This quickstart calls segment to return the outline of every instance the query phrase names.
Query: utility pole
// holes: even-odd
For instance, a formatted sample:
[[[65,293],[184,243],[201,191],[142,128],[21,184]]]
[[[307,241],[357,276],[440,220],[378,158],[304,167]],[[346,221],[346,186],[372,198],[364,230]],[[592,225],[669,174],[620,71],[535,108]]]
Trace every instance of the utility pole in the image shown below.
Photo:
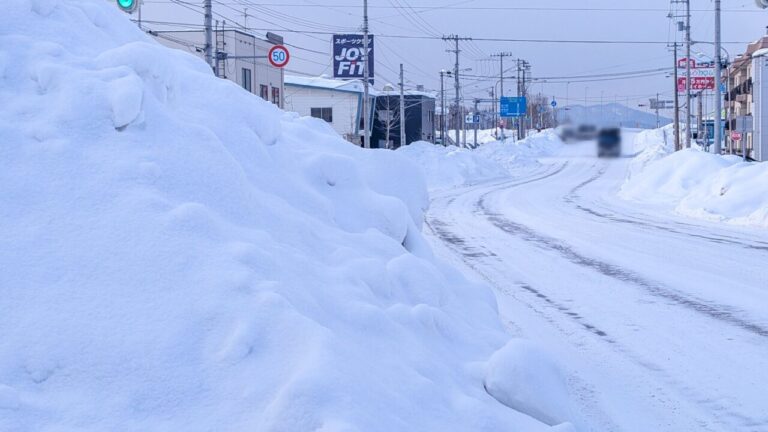
[[[454,75],[455,81],[455,100],[456,112],[454,113],[456,116],[455,130],[456,136],[456,145],[460,146],[460,131],[462,127],[462,114],[460,108],[460,97],[459,56],[460,52],[459,45],[459,41],[468,40],[472,38],[460,37],[457,35],[451,35],[447,36],[443,36],[441,40],[448,41],[453,41],[455,44],[455,48],[447,51],[455,53],[455,57]]]
[[[478,107],[478,105],[479,99],[475,99],[474,102],[473,120],[474,132],[474,136],[473,147],[477,148],[478,144],[477,140],[478,126],[478,122],[474,120],[479,120]]]
[[[400,120],[400,147],[407,145],[406,138],[406,129],[405,131],[406,121],[405,103],[404,94],[404,78],[403,65],[401,62],[400,67],[400,96],[399,100]]]
[[[205,55],[205,60],[212,68],[214,67],[213,58],[213,46],[212,15],[212,0],[204,0],[204,17],[205,39],[205,45],[204,49]]]
[[[701,139],[703,138],[707,138],[704,130],[703,123],[703,90],[696,94],[697,100],[697,106],[698,110],[697,115],[697,140],[704,145],[707,143]]]
[[[691,145],[692,130],[691,132],[691,51],[690,5],[690,0],[685,0],[686,10],[685,22],[686,60],[686,132],[685,147],[690,149]]]
[[[492,54],[491,57],[498,57],[500,62],[500,96],[498,97],[503,97],[504,93],[504,69],[503,65],[504,61],[504,57],[509,57],[513,55],[508,52],[500,52],[496,54]],[[505,138],[503,125],[500,129],[500,135],[502,142]]]
[[[441,123],[440,127],[441,135],[441,139],[443,146],[447,146],[446,127],[446,109],[445,100],[444,79],[445,71],[441,69],[440,74],[440,80],[441,88],[440,92],[441,96]]]
[[[674,44],[674,56],[673,54],[674,63],[673,67],[674,73],[674,124],[673,128],[674,130],[675,150],[677,151],[681,150],[680,133],[679,103],[678,74],[678,45],[676,41]]]
[[[370,138],[369,111],[369,70],[368,63],[369,41],[368,8],[368,1],[364,0],[363,5],[363,51],[361,59],[363,63],[363,85],[364,89],[363,96],[363,148],[371,148]]]
[[[714,146],[713,150],[715,154],[722,154],[722,136],[721,132],[722,124],[722,95],[720,90],[721,82],[722,59],[721,56],[721,0],[714,0],[715,14],[715,95],[715,111],[714,134]]]
[[[659,129],[660,127],[659,108],[660,102],[659,97],[660,97],[658,92],[657,91],[656,96],[655,110],[656,120],[656,128]]]
[[[526,88],[526,81],[527,79],[526,74],[531,65],[527,61],[523,60],[521,61],[522,67],[522,79],[520,92],[522,97],[526,98],[527,89]],[[526,131],[525,118],[528,114],[526,108],[526,114],[522,118],[519,135],[519,139],[524,139],[526,136]],[[531,115],[531,121],[534,119]]]

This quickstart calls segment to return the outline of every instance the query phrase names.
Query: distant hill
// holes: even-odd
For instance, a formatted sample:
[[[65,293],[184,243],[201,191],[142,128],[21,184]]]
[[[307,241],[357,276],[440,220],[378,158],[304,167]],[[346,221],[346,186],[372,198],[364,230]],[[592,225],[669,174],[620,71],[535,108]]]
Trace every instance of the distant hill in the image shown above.
[[[601,126],[618,126],[644,128],[656,128],[656,118],[655,114],[631,108],[621,104],[613,103],[608,104],[588,106],[578,105],[572,105],[567,107],[567,109],[559,109],[557,114],[558,122],[562,123],[568,120],[573,123],[589,123]],[[673,121],[667,117],[659,116],[661,126],[671,123]]]

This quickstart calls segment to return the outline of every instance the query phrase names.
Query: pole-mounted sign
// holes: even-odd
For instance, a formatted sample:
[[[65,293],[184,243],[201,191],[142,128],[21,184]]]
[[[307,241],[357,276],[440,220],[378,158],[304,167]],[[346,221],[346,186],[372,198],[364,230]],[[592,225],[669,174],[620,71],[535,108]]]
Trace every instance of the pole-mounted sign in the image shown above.
[[[274,45],[270,50],[268,54],[268,59],[271,65],[277,68],[281,68],[285,67],[288,63],[290,59],[290,55],[288,50],[285,46],[281,45]]]
[[[364,76],[363,58],[367,58],[367,70],[370,84],[374,84],[374,78],[375,74],[374,67],[375,64],[374,35],[368,35],[367,57],[364,48],[363,35],[355,34],[339,34],[332,37],[332,47],[333,77],[341,79],[358,79],[362,80]]]
[[[136,11],[139,5],[140,0],[116,0],[118,7],[123,11],[128,13],[132,13]]]

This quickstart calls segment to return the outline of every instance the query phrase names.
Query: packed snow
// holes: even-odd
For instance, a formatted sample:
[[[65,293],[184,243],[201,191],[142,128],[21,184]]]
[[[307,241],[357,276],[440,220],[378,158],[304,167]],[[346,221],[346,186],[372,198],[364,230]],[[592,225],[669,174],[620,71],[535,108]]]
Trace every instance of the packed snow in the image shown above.
[[[447,189],[493,179],[506,178],[521,169],[538,166],[538,158],[550,154],[563,144],[553,130],[545,130],[518,141],[510,139],[503,141],[490,141],[474,149],[468,149],[451,146],[445,147],[424,142],[418,142],[398,149],[397,152],[410,159],[424,171],[428,187],[434,190]]]
[[[622,187],[620,196],[626,199],[648,204],[667,205],[681,215],[737,224],[768,228],[768,164],[744,162],[740,157],[731,155],[718,156],[695,148],[674,152],[670,142],[672,136],[667,128],[645,131],[638,135],[635,144],[640,152],[630,166],[627,182]],[[665,143],[664,136],[670,137]]]
[[[503,430],[530,431],[571,429],[567,416],[537,395],[535,382],[510,382],[528,368],[525,357],[507,354],[509,337],[498,317],[495,300],[487,285],[469,282],[457,271],[434,257],[419,230],[428,204],[425,178],[405,152],[363,151],[342,140],[321,121],[283,112],[230,82],[215,78],[201,59],[155,44],[110,3],[102,0],[10,0],[0,18],[0,137],[0,288],[0,431],[311,431],[434,431]],[[537,374],[561,398],[558,374],[548,377]]]

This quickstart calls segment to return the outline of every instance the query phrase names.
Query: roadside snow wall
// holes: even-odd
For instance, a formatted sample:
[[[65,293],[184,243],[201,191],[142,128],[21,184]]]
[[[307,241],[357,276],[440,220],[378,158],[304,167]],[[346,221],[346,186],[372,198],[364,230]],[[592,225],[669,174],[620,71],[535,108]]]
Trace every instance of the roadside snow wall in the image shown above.
[[[737,156],[719,156],[696,149],[689,149],[677,152],[662,142],[659,131],[648,131],[639,135],[638,147],[643,149],[631,164],[629,176],[619,193],[622,198],[639,202],[670,205],[678,214],[717,221],[768,228],[768,163],[745,163]]]
[[[499,322],[493,296],[486,287],[470,284],[457,272],[435,261],[419,233],[427,198],[424,178],[407,159],[394,152],[361,150],[343,141],[320,121],[287,114],[227,81],[215,78],[206,64],[189,54],[164,48],[138,30],[109,0],[7,0],[0,21],[0,283],[0,431],[452,431],[547,430],[547,426],[496,401],[483,389],[484,364],[508,339]]]

